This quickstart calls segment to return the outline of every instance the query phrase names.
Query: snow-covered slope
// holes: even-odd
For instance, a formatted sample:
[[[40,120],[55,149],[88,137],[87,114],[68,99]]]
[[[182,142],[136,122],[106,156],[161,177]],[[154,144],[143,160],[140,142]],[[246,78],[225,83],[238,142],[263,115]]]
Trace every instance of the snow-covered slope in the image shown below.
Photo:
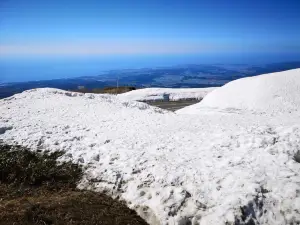
[[[211,112],[212,109],[221,110],[234,111],[245,110],[257,113],[267,113],[269,114],[290,112],[300,110],[300,68],[292,70],[253,77],[250,77],[236,80],[227,84],[222,87],[215,90],[208,95],[199,103],[185,108],[178,111],[178,113],[191,113],[196,114],[200,111],[207,110],[208,107]]]
[[[189,99],[201,99],[210,92],[216,88],[179,88],[175,89],[169,88],[143,88],[145,89],[140,89],[132,91],[118,95],[118,98],[124,100],[145,101],[155,101],[164,100],[164,96],[168,96],[169,100],[171,101],[175,101]]]
[[[0,138],[9,143],[17,143],[35,148],[67,151],[62,160],[71,159],[75,162],[88,166],[79,188],[94,188],[99,191],[105,190],[113,196],[119,196],[126,201],[129,206],[134,209],[151,224],[207,225],[230,224],[296,224],[300,222],[300,164],[293,159],[296,152],[300,150],[300,112],[291,106],[288,111],[280,110],[281,113],[254,113],[255,105],[249,110],[213,110],[212,114],[199,110],[197,115],[181,115],[160,110],[142,103],[122,101],[116,96],[71,93],[53,89],[39,89],[22,93],[0,101]],[[286,88],[288,99],[295,99],[299,94],[294,87]],[[294,80],[291,86],[297,84],[299,77],[294,75],[295,71],[290,71]],[[276,87],[270,90],[277,94],[281,93]],[[256,78],[264,80],[271,74]],[[273,79],[278,79],[283,82],[278,73]],[[286,71],[283,76],[289,79]],[[244,88],[245,92],[253,90]],[[230,96],[225,90],[224,95]],[[277,104],[268,102],[271,106]]]

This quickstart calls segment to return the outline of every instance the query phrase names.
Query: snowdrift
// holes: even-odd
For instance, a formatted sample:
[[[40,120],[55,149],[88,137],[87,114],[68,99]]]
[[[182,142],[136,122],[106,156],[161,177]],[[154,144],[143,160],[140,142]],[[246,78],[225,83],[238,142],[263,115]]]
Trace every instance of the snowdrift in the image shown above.
[[[118,98],[123,100],[146,101],[161,101],[165,99],[165,95],[171,101],[187,100],[192,99],[196,99],[200,100],[204,98],[207,94],[215,89],[214,87],[210,88],[180,88],[176,89],[168,88],[148,88],[140,89],[132,91],[118,95]]]
[[[165,224],[192,225],[245,224],[296,224],[300,222],[300,164],[293,159],[300,148],[300,114],[297,108],[299,91],[296,87],[299,83],[298,70],[281,73],[266,75],[234,82],[212,92],[204,102],[210,107],[219,107],[227,110],[212,110],[210,114],[195,110],[198,115],[180,115],[160,110],[142,103],[121,100],[116,96],[72,93],[54,89],[39,89],[25,92],[0,101],[0,139],[8,143],[16,143],[36,149],[65,150],[66,154],[60,160],[70,159],[87,167],[84,178],[78,187],[102,191],[126,201],[128,206],[134,209],[151,225]],[[268,84],[265,98],[260,88],[260,101],[253,99],[253,87],[265,87],[260,83]],[[279,113],[264,113],[268,110],[273,112],[281,99],[287,110],[280,108]],[[239,82],[243,85],[243,94],[234,89],[240,87]],[[234,107],[240,110],[230,111],[227,107]],[[230,99],[230,103],[225,103],[225,99]],[[263,105],[262,100],[270,101]],[[238,100],[234,101],[235,93]]]
[[[218,110],[237,111],[242,110],[251,111],[255,113],[270,113],[268,114],[290,112],[300,110],[300,69],[289,70],[289,71],[274,73],[252,77],[244,78],[233,81],[215,90],[209,94],[198,104],[178,110],[178,113],[189,113],[196,114],[208,108],[210,110],[214,109]]]

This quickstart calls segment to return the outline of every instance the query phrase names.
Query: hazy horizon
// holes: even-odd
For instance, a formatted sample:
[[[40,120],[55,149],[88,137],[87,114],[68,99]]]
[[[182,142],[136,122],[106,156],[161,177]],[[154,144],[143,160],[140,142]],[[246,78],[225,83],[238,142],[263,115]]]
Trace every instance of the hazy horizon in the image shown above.
[[[194,64],[241,64],[256,65],[285,62],[300,61],[300,55],[293,54],[287,55],[282,59],[281,55],[253,54],[232,54],[224,55],[142,55],[120,56],[101,57],[97,56],[89,57],[72,57],[68,58],[62,57],[38,57],[40,58],[33,57],[24,59],[10,58],[0,59],[0,71],[2,71],[2,75],[0,81],[1,83],[18,82],[41,80],[47,80],[63,78],[71,78],[83,76],[95,76],[99,75],[103,72],[110,70],[127,69],[137,69],[149,67],[151,68],[162,67],[170,67],[179,65]]]

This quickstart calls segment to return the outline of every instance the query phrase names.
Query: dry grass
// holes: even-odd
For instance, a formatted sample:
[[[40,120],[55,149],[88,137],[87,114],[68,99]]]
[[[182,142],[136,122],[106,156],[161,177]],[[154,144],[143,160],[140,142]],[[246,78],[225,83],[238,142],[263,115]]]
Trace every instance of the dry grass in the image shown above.
[[[66,162],[58,165],[55,160],[63,153],[59,152],[48,154],[43,154],[29,151],[29,150],[20,146],[12,146],[0,144],[0,224],[7,225],[33,225],[48,225],[52,224],[63,225],[77,225],[81,224],[90,225],[94,224],[113,225],[130,224],[134,225],[147,224],[133,211],[127,208],[125,204],[109,197],[104,194],[87,191],[81,191],[76,189],[76,184],[80,179],[82,175],[82,171],[79,166],[70,162]]]
[[[121,86],[119,87],[111,87],[99,88],[89,89],[85,88],[73,90],[72,91],[84,93],[88,93],[105,94],[119,94],[128,92],[136,89],[135,87],[125,86]]]

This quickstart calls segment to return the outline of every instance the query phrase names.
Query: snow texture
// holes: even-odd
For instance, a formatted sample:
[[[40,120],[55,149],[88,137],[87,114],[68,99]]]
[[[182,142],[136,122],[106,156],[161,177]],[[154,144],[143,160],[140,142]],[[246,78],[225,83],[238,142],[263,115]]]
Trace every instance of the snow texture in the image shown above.
[[[84,178],[78,187],[105,192],[126,201],[128,206],[134,209],[152,225],[165,224],[192,225],[245,224],[265,224],[276,225],[300,223],[300,164],[295,160],[295,156],[300,149],[300,114],[297,109],[299,98],[300,69],[238,80],[218,89],[207,95],[201,104],[188,108],[188,114],[183,114],[185,109],[178,114],[161,110],[139,102],[121,101],[117,96],[72,93],[54,89],[37,89],[21,93],[0,101],[0,139],[8,143],[17,143],[36,149],[65,150],[66,154],[60,160],[70,159],[87,167]]]
[[[130,101],[134,100],[135,101],[161,101],[166,99],[164,98],[166,98],[171,101],[187,100],[192,99],[202,100],[207,94],[215,89],[214,87],[211,88],[180,88],[176,89],[170,88],[148,88],[140,89],[117,95],[119,99]]]

